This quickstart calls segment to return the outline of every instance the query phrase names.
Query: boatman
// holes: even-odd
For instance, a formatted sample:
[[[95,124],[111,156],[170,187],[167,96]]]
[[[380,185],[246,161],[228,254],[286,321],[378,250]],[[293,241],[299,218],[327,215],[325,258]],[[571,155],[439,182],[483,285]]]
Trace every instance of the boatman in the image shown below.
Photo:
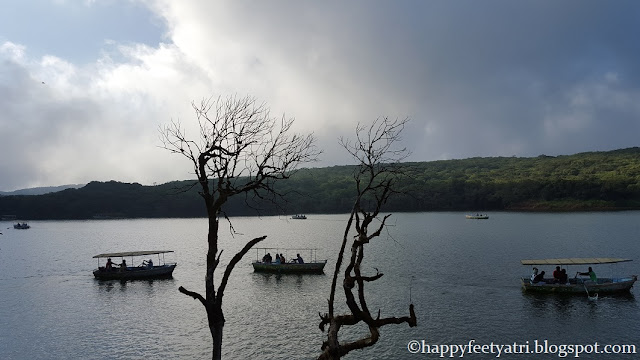
[[[587,272],[580,273],[580,272],[577,274],[584,276],[589,276],[591,281],[595,283],[597,283],[597,277],[595,273],[592,269],[593,268],[589,267]]]

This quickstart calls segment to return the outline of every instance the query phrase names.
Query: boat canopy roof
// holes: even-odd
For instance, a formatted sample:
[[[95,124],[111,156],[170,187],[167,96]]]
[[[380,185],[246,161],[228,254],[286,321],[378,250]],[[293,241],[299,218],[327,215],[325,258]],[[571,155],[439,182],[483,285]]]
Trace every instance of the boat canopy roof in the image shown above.
[[[153,250],[151,251],[135,251],[123,252],[111,253],[107,253],[99,254],[92,257],[94,258],[98,258],[117,257],[140,256],[160,254],[175,252],[171,250]]]
[[[614,263],[627,262],[632,261],[631,259],[615,258],[558,258],[556,259],[547,259],[525,260],[521,260],[522,265],[577,265],[600,264],[607,264]]]

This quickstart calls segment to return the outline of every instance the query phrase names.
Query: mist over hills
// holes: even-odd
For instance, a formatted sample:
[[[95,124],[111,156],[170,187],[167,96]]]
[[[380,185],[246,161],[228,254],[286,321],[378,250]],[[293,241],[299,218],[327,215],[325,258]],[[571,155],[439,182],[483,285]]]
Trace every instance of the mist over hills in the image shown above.
[[[389,212],[412,211],[494,211],[498,210],[569,211],[640,209],[640,147],[604,152],[591,152],[555,157],[542,155],[530,158],[502,157],[475,158],[403,164],[407,174],[399,180],[396,188],[400,193],[392,197],[384,208]],[[25,192],[0,196],[0,215],[13,215],[22,220],[39,219],[144,218],[175,217],[205,217],[206,213],[195,180],[185,180],[150,186],[113,181],[105,182],[92,182],[82,187],[67,186],[64,190],[42,194]],[[349,211],[355,197],[354,166],[335,166],[323,168],[301,169],[289,179],[277,183],[277,190],[285,195],[284,200],[274,203],[242,195],[231,198],[223,209],[228,216],[267,215],[284,215],[296,213],[344,213]]]
[[[13,191],[8,192],[0,191],[0,196],[19,195],[41,195],[60,191],[71,188],[77,189],[82,187],[87,184],[68,184],[70,185],[65,185],[44,187],[40,187],[21,189]]]

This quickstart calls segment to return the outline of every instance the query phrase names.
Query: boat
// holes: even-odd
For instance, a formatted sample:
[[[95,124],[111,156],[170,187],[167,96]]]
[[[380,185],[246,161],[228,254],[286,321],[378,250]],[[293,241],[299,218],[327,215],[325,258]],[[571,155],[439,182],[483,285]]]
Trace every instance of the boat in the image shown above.
[[[98,259],[98,268],[92,272],[97,280],[125,280],[170,278],[177,264],[174,262],[165,262],[164,257],[165,253],[173,253],[173,250],[156,250],[154,251],[138,251],[122,252],[98,254],[92,257]],[[142,258],[150,255],[157,255],[158,260],[156,265],[150,260],[142,260]],[[119,259],[120,261],[111,262],[111,258]],[[101,262],[106,259],[106,264],[101,266]],[[126,258],[130,258],[130,263],[126,264]],[[130,266],[136,263],[140,264],[136,266]]]
[[[30,224],[29,226],[26,222],[24,223],[18,223],[13,225],[14,229],[28,229],[30,228]]]
[[[289,249],[267,248],[256,248],[256,261],[251,262],[255,272],[285,274],[322,274],[328,260],[317,260],[316,256],[318,249]],[[296,257],[282,264],[276,260],[267,258],[273,251],[278,257],[278,254],[296,254]],[[303,263],[297,261],[297,256],[301,253],[307,253],[308,250],[309,255],[308,260],[303,260]],[[260,257],[261,251],[264,255]],[[286,260],[289,256],[285,255]]]
[[[466,219],[489,219],[489,216],[485,214],[477,214],[473,215],[466,215]]]
[[[302,220],[307,219],[306,215],[301,214],[298,214],[294,215],[290,218],[293,219]]]
[[[605,278],[598,277],[593,274],[594,281],[588,277],[582,277],[585,273],[576,272],[576,275],[572,278],[568,278],[566,282],[560,283],[553,279],[551,274],[540,281],[536,282],[533,281],[533,276],[528,278],[521,278],[522,287],[524,291],[530,292],[586,295],[591,297],[595,294],[603,294],[622,293],[629,292],[637,280],[638,275],[633,275]],[[569,273],[568,266],[581,266],[580,270],[584,271],[584,267],[590,265],[612,264],[633,261],[629,259],[615,258],[564,258],[557,259],[521,260],[522,265],[533,266],[534,274],[537,274],[537,266],[548,266],[553,267],[558,266],[564,269]]]

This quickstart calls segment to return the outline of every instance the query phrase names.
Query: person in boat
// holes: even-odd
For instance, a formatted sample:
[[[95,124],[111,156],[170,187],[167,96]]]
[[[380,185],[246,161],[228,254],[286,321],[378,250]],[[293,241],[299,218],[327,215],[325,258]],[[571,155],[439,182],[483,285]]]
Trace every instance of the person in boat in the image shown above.
[[[568,283],[568,276],[566,272],[566,269],[562,269],[560,274],[559,281],[561,284],[565,284]]]
[[[534,283],[543,282],[544,280],[545,271],[541,271],[540,273],[536,275],[532,282]]]
[[[591,281],[595,283],[597,282],[597,277],[595,273],[592,269],[593,268],[589,267],[587,272],[579,272],[578,275],[585,276],[589,276]]]
[[[275,265],[276,264],[281,264],[281,259],[280,255],[276,253]]]
[[[148,269],[150,269],[154,267],[152,259],[147,260],[143,260],[143,266],[144,266]]]
[[[282,253],[280,255],[280,260],[282,264],[286,264],[286,260]]]
[[[538,269],[539,268],[535,267],[534,266],[530,279],[532,283],[538,274]]]
[[[120,271],[125,271],[127,270],[127,266],[126,261],[123,257],[121,264],[120,265]]]
[[[561,275],[561,271],[560,266],[556,266],[556,268],[553,273],[553,277],[555,283],[556,282],[558,283],[562,281],[560,281]]]
[[[297,263],[302,264],[304,263],[303,259],[298,252],[297,257],[296,259]]]
[[[110,257],[109,259],[108,257],[107,262],[105,266],[105,270],[110,271],[114,270],[113,269],[113,263]]]

